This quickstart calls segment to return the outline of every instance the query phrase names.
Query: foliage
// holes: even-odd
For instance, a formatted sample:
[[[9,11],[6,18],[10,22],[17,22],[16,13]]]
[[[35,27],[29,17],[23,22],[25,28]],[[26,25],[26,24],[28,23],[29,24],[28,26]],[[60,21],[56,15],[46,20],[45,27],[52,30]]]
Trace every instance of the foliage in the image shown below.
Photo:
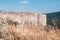
[[[9,25],[13,25],[15,26],[19,23],[16,21],[10,20],[6,20],[6,23]]]
[[[50,23],[54,25],[52,26],[58,26],[56,27],[60,28],[60,21],[59,23],[58,19],[54,18],[52,19],[52,23]]]
[[[29,28],[27,25],[27,28],[24,24],[24,26],[18,25],[16,28],[13,24],[13,26],[9,25],[5,25],[4,28],[2,35],[2,39],[5,40],[60,40],[60,30],[57,28],[55,28],[51,26],[45,27],[43,25],[37,26],[39,25],[35,26],[31,26],[30,24]]]

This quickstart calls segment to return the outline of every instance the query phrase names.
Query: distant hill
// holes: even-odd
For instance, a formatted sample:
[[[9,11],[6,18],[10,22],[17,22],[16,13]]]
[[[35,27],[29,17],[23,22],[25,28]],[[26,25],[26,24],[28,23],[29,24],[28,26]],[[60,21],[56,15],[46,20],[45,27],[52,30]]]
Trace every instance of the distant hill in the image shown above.
[[[60,12],[54,12],[46,14],[47,16],[47,24],[51,24],[52,23],[52,19],[56,18],[60,23]]]

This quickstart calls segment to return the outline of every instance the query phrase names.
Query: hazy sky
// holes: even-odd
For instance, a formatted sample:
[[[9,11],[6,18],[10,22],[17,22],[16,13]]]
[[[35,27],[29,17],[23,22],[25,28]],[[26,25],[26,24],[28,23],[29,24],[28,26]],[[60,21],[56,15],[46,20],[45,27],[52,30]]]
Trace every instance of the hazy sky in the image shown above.
[[[52,12],[60,11],[60,0],[0,0],[0,8],[1,10],[10,11],[26,11],[31,12],[31,11],[39,13],[43,13]]]

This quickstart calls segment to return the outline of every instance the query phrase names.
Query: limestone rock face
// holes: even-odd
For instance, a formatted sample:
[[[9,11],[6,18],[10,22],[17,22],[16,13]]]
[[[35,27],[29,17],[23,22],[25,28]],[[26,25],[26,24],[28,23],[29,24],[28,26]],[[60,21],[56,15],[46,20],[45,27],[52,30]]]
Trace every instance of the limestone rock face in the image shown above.
[[[44,14],[39,14],[31,12],[3,12],[0,14],[0,18],[4,20],[9,19],[14,20],[12,21],[16,21],[21,24],[28,24],[37,25],[41,25],[39,24],[46,26],[46,15]]]

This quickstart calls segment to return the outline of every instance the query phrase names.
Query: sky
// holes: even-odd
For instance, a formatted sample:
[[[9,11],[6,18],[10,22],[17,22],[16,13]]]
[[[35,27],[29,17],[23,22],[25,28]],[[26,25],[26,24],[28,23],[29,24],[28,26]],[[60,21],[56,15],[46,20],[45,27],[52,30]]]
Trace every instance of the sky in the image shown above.
[[[19,11],[26,12],[31,12],[44,13],[48,13],[53,12],[60,11],[60,0],[0,0],[0,10],[8,11],[21,12]]]

